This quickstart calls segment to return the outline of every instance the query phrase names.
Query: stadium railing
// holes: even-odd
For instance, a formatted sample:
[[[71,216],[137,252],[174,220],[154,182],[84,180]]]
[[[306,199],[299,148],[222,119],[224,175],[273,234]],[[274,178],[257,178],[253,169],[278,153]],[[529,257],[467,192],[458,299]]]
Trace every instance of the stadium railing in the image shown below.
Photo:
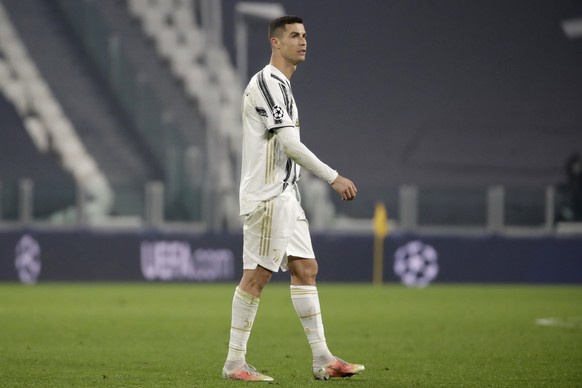
[[[536,190],[515,189],[502,186],[494,186],[483,189],[448,189],[420,188],[411,184],[386,190],[372,200],[369,193],[361,199],[361,204],[349,212],[338,212],[330,217],[326,224],[311,225],[315,232],[366,234],[373,233],[374,203],[385,203],[388,210],[387,228],[393,233],[415,233],[473,235],[508,235],[537,236],[542,235],[582,233],[582,224],[573,222],[561,222],[557,217],[555,187]],[[162,182],[149,182],[144,188],[142,201],[145,205],[138,217],[138,222],[123,222],[121,218],[117,223],[88,223],[86,215],[87,197],[81,186],[77,187],[76,194],[69,196],[69,203],[62,205],[76,207],[76,217],[65,222],[51,214],[43,211],[43,202],[54,193],[55,189],[44,184],[36,185],[33,180],[23,179],[18,182],[0,182],[0,225],[3,229],[41,226],[46,228],[79,227],[114,228],[149,228],[167,230],[207,231],[209,226],[194,219],[168,219],[164,205],[168,187]]]

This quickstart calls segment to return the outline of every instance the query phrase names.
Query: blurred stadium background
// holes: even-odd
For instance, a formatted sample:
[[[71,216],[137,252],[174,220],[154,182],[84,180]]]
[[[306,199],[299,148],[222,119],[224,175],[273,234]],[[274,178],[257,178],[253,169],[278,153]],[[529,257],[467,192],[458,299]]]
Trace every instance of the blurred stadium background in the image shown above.
[[[293,78],[294,92],[300,108],[304,142],[320,157],[359,185],[358,200],[343,205],[322,182],[305,174],[302,179],[303,198],[321,260],[339,259],[345,272],[335,269],[321,275],[327,280],[371,280],[373,217],[377,203],[386,204],[389,234],[384,254],[384,278],[395,279],[390,263],[398,247],[417,240],[437,249],[441,269],[437,281],[470,281],[582,282],[582,3],[573,0],[492,2],[430,1],[353,1],[115,0],[0,0],[0,280],[133,280],[221,280],[238,278],[241,221],[238,215],[238,187],[241,131],[239,106],[241,91],[250,76],[270,59],[266,30],[269,20],[283,13],[303,15],[309,35],[308,59]],[[182,257],[188,270],[175,264]]]

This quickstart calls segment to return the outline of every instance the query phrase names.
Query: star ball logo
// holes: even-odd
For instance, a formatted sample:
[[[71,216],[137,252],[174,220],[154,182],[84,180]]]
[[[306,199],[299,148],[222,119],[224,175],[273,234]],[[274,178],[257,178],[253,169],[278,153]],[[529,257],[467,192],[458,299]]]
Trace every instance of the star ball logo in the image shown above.
[[[279,120],[283,118],[284,116],[284,112],[282,108],[280,106],[276,105],[272,108],[273,116],[276,120]]]
[[[400,278],[402,283],[410,287],[425,287],[435,279],[439,271],[439,266],[437,261],[438,257],[436,250],[430,245],[424,243],[418,240],[408,242],[397,250],[394,256],[394,273]]]
[[[36,283],[41,271],[41,262],[40,257],[41,251],[38,242],[32,237],[28,235],[24,235],[17,244],[15,250],[15,267],[21,283],[32,284]]]

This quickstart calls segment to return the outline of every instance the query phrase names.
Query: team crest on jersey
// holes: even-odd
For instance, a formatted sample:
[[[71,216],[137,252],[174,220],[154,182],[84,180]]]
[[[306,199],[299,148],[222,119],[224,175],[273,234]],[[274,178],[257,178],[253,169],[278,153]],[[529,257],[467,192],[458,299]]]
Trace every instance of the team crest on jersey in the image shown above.
[[[274,119],[279,120],[283,118],[284,116],[284,111],[280,106],[276,105],[272,108],[272,111]]]

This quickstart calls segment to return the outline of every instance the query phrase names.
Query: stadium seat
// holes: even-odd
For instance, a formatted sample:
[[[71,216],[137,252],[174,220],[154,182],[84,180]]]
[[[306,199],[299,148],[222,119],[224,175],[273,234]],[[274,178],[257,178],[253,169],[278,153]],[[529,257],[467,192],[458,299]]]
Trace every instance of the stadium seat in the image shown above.
[[[142,23],[143,29],[147,36],[151,38],[155,38],[156,36],[163,27],[165,23],[164,19],[165,15],[159,12],[156,8],[144,8],[144,11],[141,16]]]
[[[10,101],[15,105],[17,109],[20,114],[25,114],[28,112],[29,104],[26,96],[26,92],[23,84],[19,80],[12,78],[8,82],[4,84],[3,88],[4,92]]]
[[[200,58],[204,52],[205,44],[205,36],[204,31],[194,25],[192,28],[185,30],[180,30],[179,33],[184,42],[185,46],[190,50],[195,58]]]
[[[184,78],[185,91],[190,97],[198,99],[203,98],[202,95],[204,91],[208,89],[208,80],[207,76],[205,72],[199,65],[193,65],[187,69]]]
[[[154,38],[156,45],[156,49],[158,53],[162,58],[167,59],[171,57],[173,53],[179,50],[178,40],[178,36],[174,28],[166,25],[162,25],[157,33]]]
[[[191,6],[185,5],[183,2],[182,5],[171,10],[170,16],[170,20],[173,25],[175,25],[178,30],[183,31],[187,30],[193,27],[195,24],[194,14]]]
[[[128,5],[129,13],[134,17],[139,18],[143,15],[144,11],[147,7],[147,5],[146,1],[140,0],[128,0]]]
[[[25,46],[16,39],[9,39],[3,41],[3,50],[9,63],[15,69],[27,60],[27,56]]]
[[[26,84],[38,80],[41,76],[36,66],[26,57],[14,68],[15,72],[22,81]]]
[[[49,128],[53,126],[60,118],[64,116],[62,109],[58,103],[50,96],[46,96],[36,101],[35,106],[37,111],[39,115]]]
[[[37,106],[47,100],[51,98],[51,93],[49,85],[41,77],[36,79],[32,79],[27,83],[26,87],[27,93],[30,99],[33,106]]]
[[[5,42],[12,40],[15,38],[15,33],[11,25],[8,21],[8,17],[4,11],[3,8],[0,8],[0,42],[3,42],[5,45]]]
[[[44,153],[48,152],[50,144],[49,143],[49,139],[46,128],[42,122],[38,118],[31,116],[24,119],[24,125],[28,133],[31,137],[34,143],[39,151]]]
[[[170,60],[171,64],[171,70],[177,78],[184,78],[188,74],[194,63],[194,59],[193,55],[190,51],[186,50],[174,50],[171,54]]]
[[[67,141],[68,138],[75,136],[75,130],[71,123],[63,115],[59,115],[61,116],[54,117],[47,125],[54,141],[56,145],[57,144]]]

